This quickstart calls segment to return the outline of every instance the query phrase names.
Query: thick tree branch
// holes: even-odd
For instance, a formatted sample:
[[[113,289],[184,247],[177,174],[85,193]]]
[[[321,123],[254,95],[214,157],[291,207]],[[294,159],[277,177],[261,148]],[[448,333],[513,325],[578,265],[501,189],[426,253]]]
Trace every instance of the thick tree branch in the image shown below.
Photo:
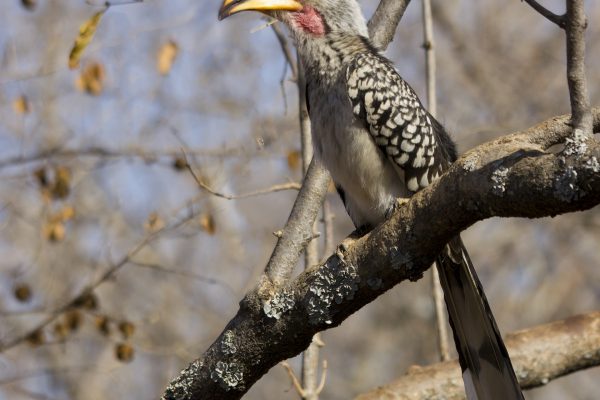
[[[368,23],[369,34],[372,42],[381,49],[385,49],[393,39],[397,26],[410,2],[410,0],[381,0],[374,14]]]
[[[238,399],[263,375],[273,366],[305,349],[315,333],[338,325],[347,317],[401,281],[419,279],[449,239],[476,222],[494,216],[536,218],[589,209],[600,203],[600,144],[593,140],[569,141],[562,153],[547,152],[549,137],[560,138],[570,135],[569,116],[558,117],[525,131],[506,136],[477,147],[459,159],[442,177],[427,188],[417,193],[387,221],[348,247],[343,263],[335,254],[322,265],[308,270],[275,292],[255,289],[242,300],[238,313],[204,355],[185,369],[166,391],[163,399]],[[594,109],[596,130],[600,129],[600,109]]]
[[[318,214],[327,191],[330,179],[328,171],[318,162],[313,160],[310,164],[304,181],[287,222],[282,231],[265,271],[268,280],[263,281],[264,290],[270,290],[271,286],[282,286],[289,278],[305,246],[313,237],[313,224]]]
[[[547,384],[549,381],[576,371],[600,365],[600,311],[587,314],[580,315],[507,335],[506,344],[512,359],[519,382],[523,389],[529,389]],[[413,367],[403,376],[389,384],[357,397],[356,400],[422,400],[442,397],[447,400],[463,400],[465,396],[460,367],[457,360],[423,367]]]

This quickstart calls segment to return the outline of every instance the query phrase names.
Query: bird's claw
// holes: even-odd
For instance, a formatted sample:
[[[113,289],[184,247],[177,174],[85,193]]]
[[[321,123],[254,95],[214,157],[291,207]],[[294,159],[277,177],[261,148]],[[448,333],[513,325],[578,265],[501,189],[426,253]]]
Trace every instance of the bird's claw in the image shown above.
[[[397,198],[386,214],[386,219],[388,219],[394,214],[401,208],[407,204],[410,200],[409,198]]]
[[[337,247],[335,253],[336,255],[339,259],[342,264],[346,264],[346,256],[351,245],[355,240],[354,238],[348,237],[347,236]]]

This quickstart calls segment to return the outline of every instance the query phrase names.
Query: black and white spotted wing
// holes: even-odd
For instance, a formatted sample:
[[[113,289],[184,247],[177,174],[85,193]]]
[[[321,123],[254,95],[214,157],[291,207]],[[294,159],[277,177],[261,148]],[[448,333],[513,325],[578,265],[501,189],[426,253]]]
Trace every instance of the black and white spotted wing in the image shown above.
[[[388,60],[376,53],[366,52],[358,55],[347,69],[347,89],[355,117],[364,122],[378,147],[395,163],[404,171],[407,188],[414,192],[426,187],[443,172],[455,157],[454,146],[442,127],[423,107],[414,91],[400,76]]]

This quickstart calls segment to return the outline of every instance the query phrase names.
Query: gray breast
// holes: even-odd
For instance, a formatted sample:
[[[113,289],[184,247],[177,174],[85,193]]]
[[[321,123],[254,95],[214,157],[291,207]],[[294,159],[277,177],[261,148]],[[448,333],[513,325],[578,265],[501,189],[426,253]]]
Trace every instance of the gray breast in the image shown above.
[[[345,193],[346,207],[351,218],[357,227],[365,225],[375,226],[382,221],[397,197],[408,197],[408,191],[405,187],[401,171],[378,149],[371,136],[362,123],[356,120],[352,112],[350,101],[344,83],[338,83],[329,87],[309,85],[308,90],[313,139],[316,155],[329,170],[336,184],[342,187]]]

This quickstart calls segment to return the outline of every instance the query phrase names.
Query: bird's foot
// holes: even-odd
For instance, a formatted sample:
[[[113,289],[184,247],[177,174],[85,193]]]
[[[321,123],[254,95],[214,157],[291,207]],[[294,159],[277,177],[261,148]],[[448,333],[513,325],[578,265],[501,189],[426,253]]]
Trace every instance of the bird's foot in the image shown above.
[[[356,240],[357,239],[350,237],[346,237],[337,247],[335,253],[338,258],[342,264],[346,264],[346,256],[350,247]]]
[[[409,198],[397,198],[396,200],[386,213],[385,218],[388,219],[397,211],[402,207],[406,205],[410,200]]]
[[[344,239],[342,241],[337,247],[335,253],[339,259],[341,263],[345,264],[346,257],[350,248],[356,241],[370,230],[368,226],[361,226]]]

